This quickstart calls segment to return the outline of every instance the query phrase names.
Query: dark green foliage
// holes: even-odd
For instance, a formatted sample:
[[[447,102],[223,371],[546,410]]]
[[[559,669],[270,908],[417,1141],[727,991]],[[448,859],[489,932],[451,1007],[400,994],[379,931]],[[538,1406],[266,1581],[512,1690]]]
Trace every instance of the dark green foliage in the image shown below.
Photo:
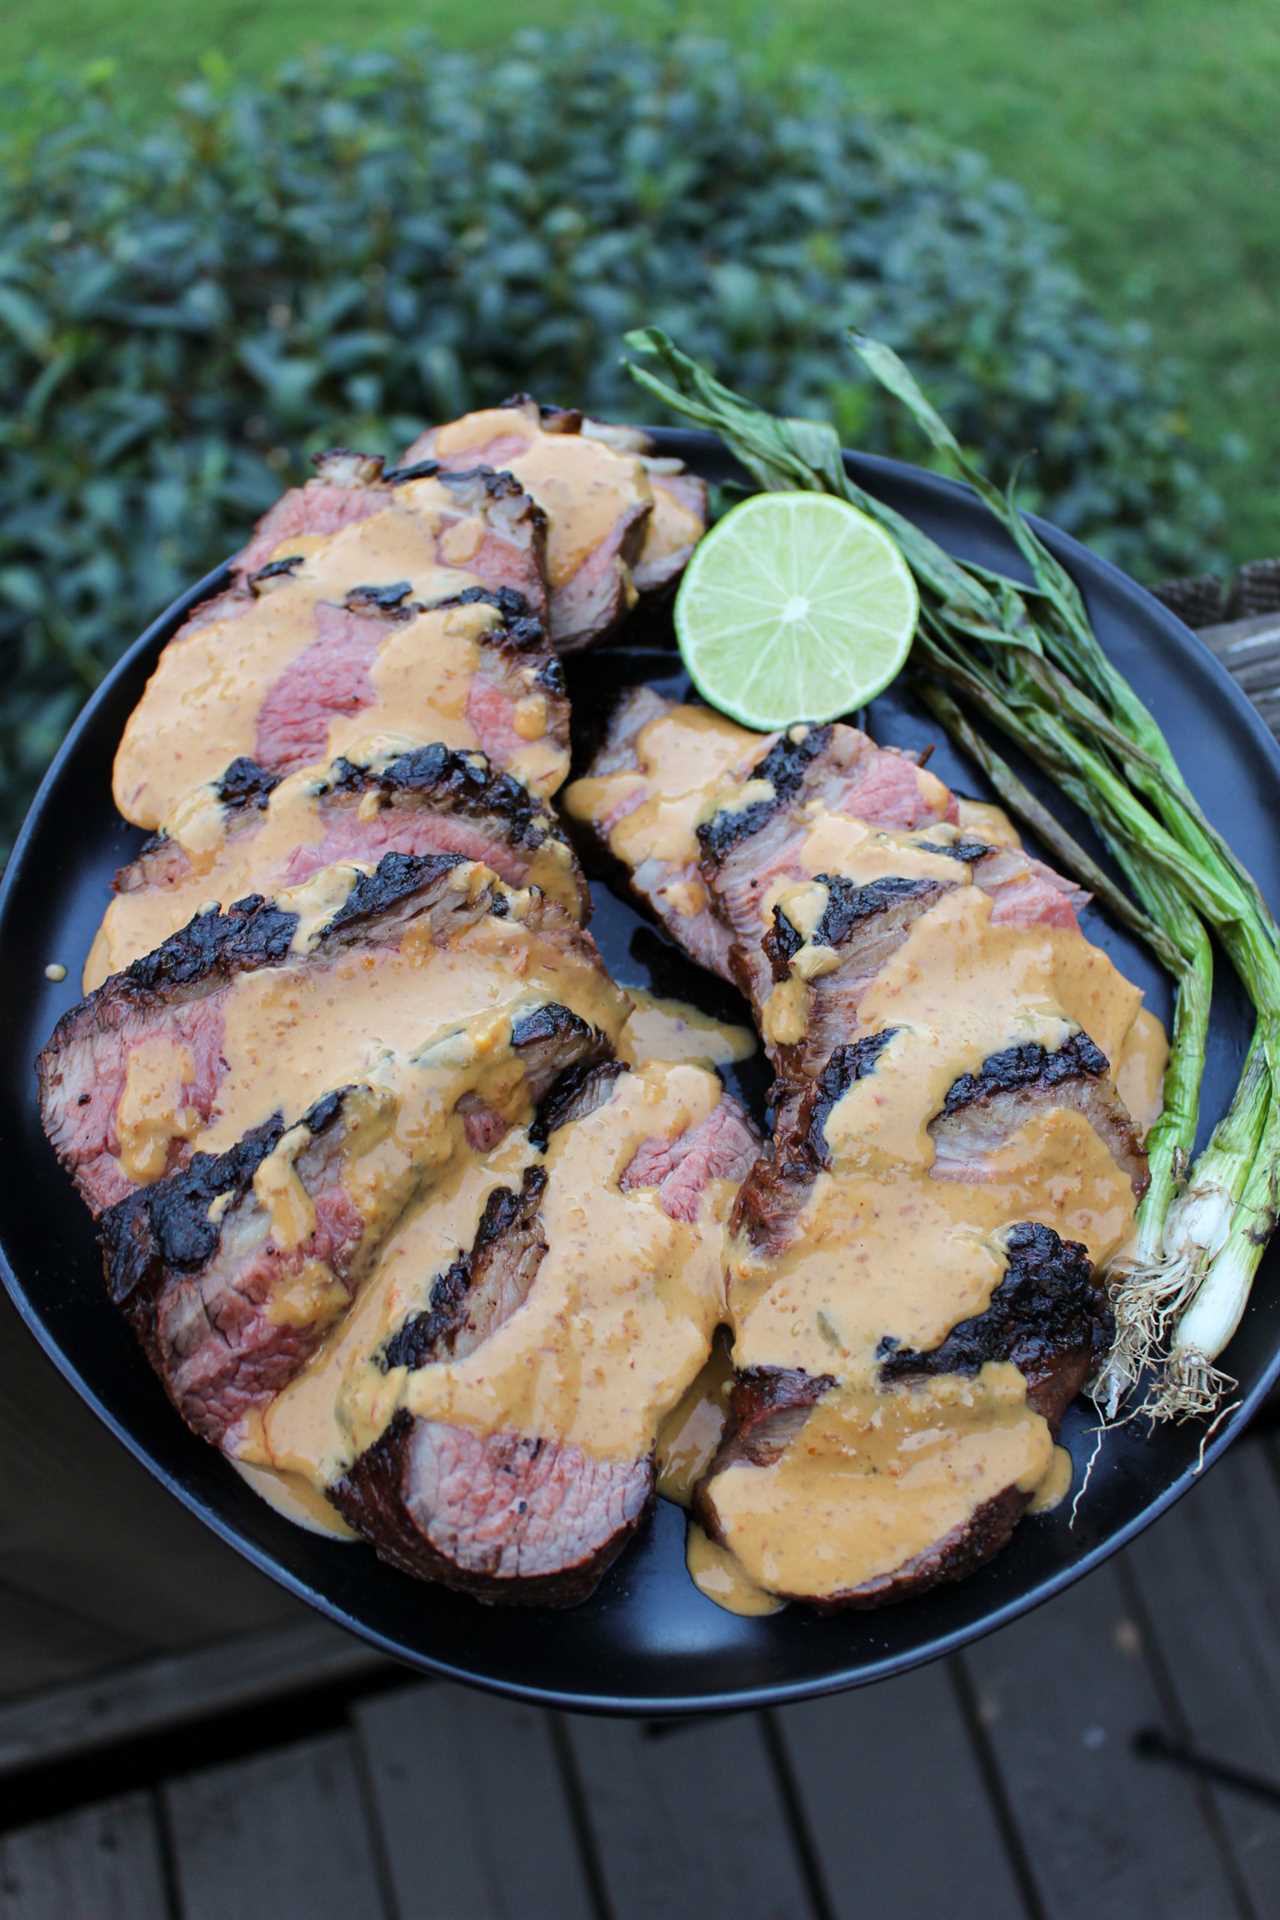
[[[174,593],[237,544],[251,518],[327,443],[393,450],[424,422],[520,389],[623,417],[637,406],[617,356],[626,327],[659,323],[765,406],[834,417],[847,441],[919,459],[919,445],[856,373],[842,339],[850,323],[893,342],[988,467],[1000,473],[1034,450],[1022,495],[1142,575],[1193,571],[1211,561],[1218,510],[1188,460],[1168,371],[1148,366],[1141,329],[1121,332],[1100,317],[1061,260],[1057,233],[977,158],[853,110],[845,89],[813,75],[761,89],[726,46],[682,41],[658,52],[606,34],[525,35],[489,61],[412,41],[394,55],[334,53],[289,66],[266,88],[193,85],[152,132],[138,131],[99,90],[69,93],[61,132],[10,150],[0,182],[0,658],[0,843],[77,704],[110,662]]]

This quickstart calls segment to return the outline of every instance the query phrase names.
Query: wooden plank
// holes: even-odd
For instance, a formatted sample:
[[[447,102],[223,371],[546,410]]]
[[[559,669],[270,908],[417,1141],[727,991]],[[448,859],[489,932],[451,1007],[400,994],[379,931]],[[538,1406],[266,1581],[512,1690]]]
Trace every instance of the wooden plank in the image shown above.
[[[393,1665],[367,1645],[318,1618],[306,1616],[296,1626],[257,1634],[235,1635],[208,1648],[115,1668],[103,1675],[0,1705],[0,1779],[14,1772],[320,1686],[372,1676]]]
[[[1197,1920],[1227,1920],[1238,1912],[1225,1862],[1197,1791],[1184,1776],[1137,1759],[1132,1748],[1136,1732],[1165,1721],[1138,1623],[1128,1605],[1114,1564],[1105,1566],[1050,1604],[965,1653],[978,1707],[1047,1920],[1125,1920],[1149,1912],[1195,1915]]]
[[[451,1685],[411,1686],[362,1705],[355,1714],[380,1834],[400,1920],[524,1920],[535,1911],[562,1920],[591,1920],[594,1908],[553,1739],[551,1716],[544,1711]]]
[[[307,1920],[373,1920],[387,1912],[355,1763],[353,1738],[343,1731],[172,1780],[163,1790],[184,1920],[226,1920],[229,1915],[305,1915]]]
[[[0,1560],[7,1588],[29,1601],[44,1601],[102,1629],[100,1641],[85,1646],[83,1672],[167,1648],[198,1645],[226,1633],[276,1625],[304,1616],[301,1605],[257,1572],[168,1495],[108,1433],[45,1359],[4,1294],[0,1292],[0,1455],[6,1466],[0,1485]],[[12,1632],[10,1656],[29,1650],[39,1659],[16,1606],[0,1613],[0,1624]]]
[[[1190,1744],[1208,1755],[1268,1778],[1280,1789],[1280,1638],[1276,1631],[1276,1597],[1280,1592],[1280,1499],[1265,1442],[1251,1438],[1236,1446],[1209,1477],[1138,1542],[1128,1555],[1139,1594],[1178,1700]],[[1274,1913],[1280,1893],[1280,1812],[1239,1792],[1210,1786],[1209,1792],[1258,1913]]]
[[[769,1756],[762,1718],[756,1714],[662,1724],[572,1716],[566,1723],[614,1920],[706,1920],[707,1915],[732,1914],[735,1920],[798,1920],[812,1911],[780,1783]]]
[[[890,1889],[893,1920],[981,1920],[1023,1914],[1025,1907],[948,1667],[938,1664],[859,1692],[781,1709],[775,1717],[823,1879],[833,1920],[864,1920],[868,1888]],[[909,1846],[910,1808],[927,1827],[927,1845]]]
[[[150,1796],[139,1792],[20,1830],[0,1839],[0,1909],[7,1920],[167,1920],[169,1909],[164,1888],[158,1828]]]
[[[101,1622],[85,1618],[46,1595],[37,1596],[13,1588],[0,1582],[0,1718],[6,1699],[63,1683],[113,1662],[137,1658],[139,1648],[136,1637],[126,1632],[114,1632]]]

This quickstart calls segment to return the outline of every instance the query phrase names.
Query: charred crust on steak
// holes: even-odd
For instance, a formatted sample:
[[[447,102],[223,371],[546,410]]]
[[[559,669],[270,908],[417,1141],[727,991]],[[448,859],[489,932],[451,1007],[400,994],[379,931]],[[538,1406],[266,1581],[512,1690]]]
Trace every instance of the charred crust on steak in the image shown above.
[[[440,472],[439,464],[436,460],[428,458],[403,467],[398,467],[385,471],[382,476],[384,484],[395,486],[418,479],[436,477]]]
[[[429,610],[433,611],[479,604],[488,605],[499,613],[502,623],[501,634],[492,636],[516,651],[543,650],[547,645],[546,629],[542,621],[532,610],[526,597],[516,589],[504,586],[495,589],[472,587],[430,603]],[[563,674],[559,691],[563,691]]]
[[[828,889],[828,903],[815,929],[813,943],[836,948],[846,943],[860,924],[906,900],[932,903],[944,890],[937,881],[887,875],[860,886],[844,877],[818,874],[816,880]]]
[[[266,809],[271,794],[280,782],[281,775],[265,768],[248,756],[238,756],[228,766],[215,784],[215,792],[219,801],[226,807],[234,809],[253,807],[259,810]]]
[[[303,564],[304,555],[293,555],[272,560],[249,576],[248,584],[255,597],[259,597],[269,582],[285,578],[292,578],[297,569]]]
[[[534,676],[534,685],[557,698],[565,697],[567,691],[567,682],[562,661],[558,655],[551,655]]]
[[[469,469],[441,469],[438,474],[440,482],[455,491],[466,491],[478,481],[488,497],[495,500],[529,498],[532,512],[540,521],[546,518],[528,496],[518,479],[508,471],[493,468],[483,463]]]
[[[482,752],[435,743],[409,750],[378,768],[362,767],[343,757],[335,762],[319,792],[359,793],[379,790],[389,802],[396,795],[425,796],[447,811],[502,824],[504,838],[512,845],[535,850],[551,837],[563,838],[549,814],[522,783],[509,773],[496,771]]]
[[[985,1311],[954,1326],[937,1347],[923,1352],[901,1347],[889,1336],[877,1348],[882,1383],[954,1373],[973,1374],[989,1361],[1011,1361],[1028,1380],[1028,1401],[1054,1423],[1081,1385],[1103,1362],[1115,1329],[1104,1286],[1097,1279],[1083,1244],[1063,1240],[1048,1225],[1028,1222],[1011,1227],[1005,1241],[1007,1268]]]
[[[802,1086],[782,1080],[772,1089],[771,1102],[780,1113],[771,1141],[749,1171],[738,1192],[730,1230],[744,1232],[756,1247],[781,1246],[789,1223],[818,1175],[831,1165],[825,1130],[829,1113],[854,1083],[874,1072],[880,1057],[899,1029],[889,1028],[835,1048],[815,1080]]]
[[[174,1269],[192,1273],[211,1261],[220,1245],[221,1225],[208,1216],[213,1203],[228,1194],[236,1198],[247,1192],[262,1161],[276,1148],[286,1129],[283,1116],[278,1112],[221,1154],[196,1153],[186,1168],[129,1195],[103,1214],[98,1227],[108,1291],[114,1303],[133,1311],[141,1298],[154,1296]],[[300,1122],[314,1138],[322,1135],[338,1120],[350,1088],[328,1093],[308,1110]]]
[[[442,875],[465,862],[461,856],[452,854],[417,855],[391,851],[383,855],[372,872],[357,872],[345,901],[321,930],[321,939],[383,913],[417,892],[425,882]]]
[[[888,1028],[834,1048],[801,1105],[803,1137],[818,1165],[824,1168],[830,1165],[830,1152],[826,1138],[826,1124],[831,1112],[853,1085],[875,1071],[882,1054],[900,1029]]]
[[[697,836],[705,863],[715,867],[743,841],[756,833],[779,808],[789,803],[801,789],[809,764],[827,748],[833,734],[830,725],[808,728],[798,740],[789,731],[780,738],[747,777],[752,781],[767,781],[773,789],[771,796],[738,809],[724,808],[697,828]]]
[[[575,1038],[588,1036],[592,1030],[580,1016],[560,1003],[548,1002],[529,1014],[519,1016],[511,1024],[511,1045],[517,1049],[538,1045],[572,1034]]]
[[[360,613],[385,613],[398,620],[410,618],[416,609],[402,605],[411,591],[412,583],[406,579],[382,585],[364,584],[351,587],[344,596],[344,604],[349,611]]]
[[[1078,1031],[1053,1052],[1036,1043],[1017,1044],[988,1056],[977,1073],[964,1073],[953,1082],[945,1097],[942,1112],[948,1116],[996,1095],[1034,1087],[1049,1089],[1083,1077],[1097,1079],[1109,1073],[1109,1061],[1084,1031]]]
[[[981,841],[959,840],[951,844],[926,842],[918,843],[918,851],[951,859],[964,864],[973,864],[987,857],[994,849]]]
[[[827,888],[828,900],[811,937],[811,943],[836,949],[848,943],[856,932],[871,919],[905,903],[914,901],[923,912],[946,890],[940,883],[928,879],[885,876],[859,886],[845,877],[821,873],[814,876],[815,882]],[[762,946],[776,981],[787,980],[791,962],[805,941],[779,905],[773,909],[773,924],[763,937]]]
[[[289,953],[300,916],[265,900],[262,895],[249,895],[236,902],[224,913],[215,908],[199,914],[150,953],[139,957],[117,978],[144,992],[189,984],[223,966],[230,970],[281,960]]]
[[[596,1111],[611,1095],[618,1078],[631,1070],[626,1062],[614,1059],[591,1063],[579,1063],[569,1068],[557,1079],[539,1104],[533,1121],[528,1130],[529,1141],[539,1151],[545,1151],[551,1134],[567,1123],[581,1119]]]
[[[376,1359],[383,1373],[402,1366],[410,1371],[453,1357],[460,1334],[473,1329],[471,1311],[473,1289],[483,1283],[490,1262],[504,1253],[535,1268],[548,1248],[541,1226],[540,1208],[548,1177],[542,1167],[526,1167],[519,1192],[500,1186],[487,1199],[471,1247],[433,1279],[427,1308],[412,1315],[385,1344]]]

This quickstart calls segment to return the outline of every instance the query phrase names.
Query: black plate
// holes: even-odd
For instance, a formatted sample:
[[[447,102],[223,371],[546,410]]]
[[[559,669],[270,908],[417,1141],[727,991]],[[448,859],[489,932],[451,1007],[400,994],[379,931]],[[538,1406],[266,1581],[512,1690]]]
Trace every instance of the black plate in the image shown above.
[[[291,1526],[252,1495],[218,1455],[186,1432],[101,1287],[91,1227],[40,1133],[31,1064],[59,1014],[76,999],[75,978],[103,909],[111,876],[142,838],[117,820],[109,797],[113,750],[162,644],[194,603],[221,584],[214,573],[174,604],[128,653],[82,713],[37,796],[0,891],[0,1002],[5,1010],[0,1070],[0,1267],[21,1315],[52,1360],[107,1426],[171,1492],[250,1561],[333,1619],[410,1664],[547,1704],[619,1712],[673,1713],[784,1701],[882,1678],[959,1647],[1057,1592],[1133,1537],[1194,1482],[1202,1431],[1190,1425],[1146,1436],[1134,1426],[1107,1435],[1074,1526],[1069,1505],[1024,1523],[1008,1550],[966,1582],[877,1613],[818,1619],[797,1608],[760,1621],[732,1617],[701,1597],[683,1571],[683,1514],[661,1501],[652,1525],[584,1607],[562,1615],[490,1609],[386,1570],[367,1548],[328,1542]],[[1040,528],[1084,590],[1103,645],[1156,711],[1203,806],[1252,869],[1273,906],[1280,898],[1280,753],[1252,708],[1197,640],[1144,591],[1065,536]],[[1010,550],[968,494],[953,484],[897,463],[852,459],[857,478],[960,555],[1015,570]],[[1240,1381],[1239,1404],[1206,1447],[1207,1465],[1241,1429],[1280,1372],[1280,1293],[1270,1261],[1225,1363]],[[635,913],[597,886],[595,932],[621,980],[695,996],[712,992]],[[584,709],[592,693],[641,676],[682,688],[662,622],[583,661],[573,674]],[[1244,1001],[1229,982],[1218,992],[1206,1083],[1205,1116],[1215,1119],[1229,1096],[1250,1030]],[[1167,985],[1139,948],[1093,912],[1087,930],[1167,1015]],[[922,746],[937,730],[894,691],[875,703],[869,725],[881,741]],[[708,436],[665,432],[662,444],[714,479],[728,469]],[[1086,1412],[1077,1406],[1064,1428],[1079,1476],[1093,1444]],[[932,766],[962,791],[979,790],[973,771],[941,743]],[[43,967],[58,959],[69,968],[64,984],[48,983]]]

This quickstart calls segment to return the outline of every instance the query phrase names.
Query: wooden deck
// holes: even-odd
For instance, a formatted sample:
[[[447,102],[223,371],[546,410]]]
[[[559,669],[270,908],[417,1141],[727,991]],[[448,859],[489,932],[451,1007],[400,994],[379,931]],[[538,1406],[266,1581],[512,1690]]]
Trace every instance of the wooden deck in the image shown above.
[[[366,1920],[708,1920],[861,1920],[873,1912],[904,1920],[1145,1920],[1267,1920],[1280,1909],[1280,1455],[1270,1433],[1248,1436],[1208,1479],[1128,1552],[1025,1621],[953,1659],[866,1691],[775,1711],[682,1722],[616,1721],[550,1714],[447,1685],[417,1681],[313,1619],[0,1706],[0,1911],[7,1920]],[[1194,1765],[1144,1752],[1152,1746],[1190,1757]]]
[[[1258,1429],[1135,1546],[1036,1614],[952,1660],[860,1693],[768,1713],[660,1723],[565,1717],[414,1679],[313,1617],[219,1544],[105,1437],[0,1303],[0,1918],[8,1920],[418,1920],[820,1920],[1148,1920],[1270,1920],[1280,1909],[1280,1440]],[[1280,732],[1280,615],[1266,614],[1204,635]]]

